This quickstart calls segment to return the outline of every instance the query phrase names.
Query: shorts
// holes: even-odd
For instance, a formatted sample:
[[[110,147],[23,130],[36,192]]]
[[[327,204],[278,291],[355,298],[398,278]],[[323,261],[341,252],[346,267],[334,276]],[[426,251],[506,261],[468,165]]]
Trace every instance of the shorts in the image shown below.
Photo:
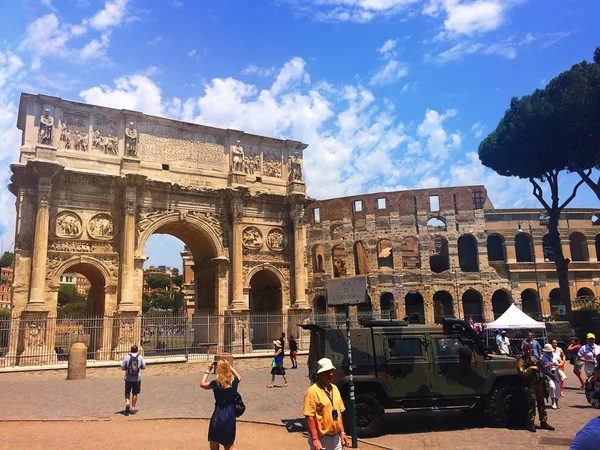
[[[296,358],[297,352],[298,351],[290,351],[290,358],[292,359]]]
[[[133,395],[138,395],[141,391],[141,381],[132,382],[126,381],[125,382],[125,394],[130,395],[128,394],[133,393]]]
[[[336,434],[337,435],[326,435],[321,437],[320,440],[323,447],[327,450],[343,450],[340,435]],[[311,439],[310,434],[308,439],[309,443],[310,450],[314,449],[312,438]]]

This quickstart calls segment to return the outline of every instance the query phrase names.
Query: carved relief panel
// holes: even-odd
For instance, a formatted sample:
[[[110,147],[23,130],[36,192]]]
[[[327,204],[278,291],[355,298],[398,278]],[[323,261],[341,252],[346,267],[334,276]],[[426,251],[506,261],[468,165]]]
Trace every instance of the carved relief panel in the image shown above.
[[[251,175],[258,175],[261,173],[260,162],[260,154],[255,147],[249,145],[245,155],[244,162],[244,173]]]
[[[117,224],[115,220],[108,214],[104,213],[100,213],[95,215],[89,222],[87,228],[88,233],[91,238],[101,240],[111,240],[116,236],[117,232]]]
[[[261,232],[258,228],[253,226],[249,226],[244,229],[242,235],[242,243],[245,248],[251,250],[259,250],[263,245],[263,237]]]
[[[282,178],[282,165],[281,156],[279,152],[274,150],[267,150],[263,152],[263,175],[272,177]]]
[[[71,211],[62,211],[55,216],[53,223],[53,231],[56,236],[62,238],[71,238],[75,239],[80,237],[83,231],[82,219],[75,213]]]
[[[88,151],[88,146],[89,118],[84,115],[64,112],[61,124],[59,146],[60,149],[64,149],[82,151]]]
[[[118,121],[100,116],[94,116],[92,136],[92,149],[110,155],[118,155]]]
[[[268,232],[266,242],[269,249],[276,251],[282,251],[285,247],[287,243],[286,235],[282,229],[278,228],[273,228]]]

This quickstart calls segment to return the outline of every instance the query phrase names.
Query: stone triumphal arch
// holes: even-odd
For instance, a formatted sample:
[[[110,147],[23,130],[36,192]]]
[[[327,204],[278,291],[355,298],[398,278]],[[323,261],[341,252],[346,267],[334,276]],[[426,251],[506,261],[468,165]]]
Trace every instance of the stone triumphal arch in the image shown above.
[[[193,256],[195,315],[218,314],[234,318],[225,322],[234,327],[245,327],[252,305],[278,313],[303,314],[307,311],[304,208],[306,199],[301,156],[306,145],[296,141],[275,139],[228,129],[220,129],[151,116],[142,113],[94,106],[42,95],[22,94],[17,124],[23,135],[19,162],[12,165],[11,191],[16,197],[15,275],[12,307],[19,324],[11,332],[11,355],[18,359],[20,354],[40,348],[50,355],[55,344],[49,319],[56,313],[60,275],[69,270],[85,275],[91,283],[89,302],[94,313],[103,315],[113,332],[99,332],[92,351],[117,354],[140,339],[132,324],[141,313],[144,253],[147,240],[154,233],[168,233],[183,241]],[[224,334],[235,340],[240,334],[238,328]]]

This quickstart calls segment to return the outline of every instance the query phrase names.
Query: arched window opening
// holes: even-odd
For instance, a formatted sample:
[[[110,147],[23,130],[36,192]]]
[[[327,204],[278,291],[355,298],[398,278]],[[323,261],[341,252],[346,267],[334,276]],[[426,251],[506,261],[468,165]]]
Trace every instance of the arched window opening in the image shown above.
[[[471,318],[476,322],[484,322],[483,312],[482,305],[482,298],[481,294],[477,291],[473,289],[469,289],[462,295],[463,311],[465,320]]]
[[[532,249],[531,242],[531,238],[528,234],[520,233],[515,236],[515,246],[516,258],[517,262],[533,262]]]
[[[587,301],[592,301],[595,297],[595,296],[594,292],[590,289],[586,287],[582,287],[584,288],[580,288],[577,292],[577,298],[585,299]]]
[[[522,311],[529,315],[531,317],[535,319],[539,319],[541,314],[540,311],[540,303],[539,298],[537,292],[533,289],[525,289],[521,294],[522,307]]]
[[[488,236],[487,241],[487,246],[488,260],[492,262],[495,261],[505,261],[504,239],[503,236],[497,234],[493,234]]]
[[[414,237],[406,237],[401,243],[401,252],[402,264],[404,268],[409,269],[413,269],[420,268],[420,256],[419,251],[418,240]]]
[[[542,239],[542,244],[544,259],[545,262],[554,262],[555,260],[555,256],[550,240],[550,236],[549,234],[545,234]]]
[[[315,314],[320,315],[325,315],[327,312],[327,305],[326,298],[323,296],[319,296],[314,299],[314,301],[313,306]]]
[[[444,220],[440,218],[436,217],[432,218],[430,218],[427,222],[427,226],[428,232],[433,232],[433,233],[442,231],[446,231],[446,224]]]
[[[571,261],[589,261],[589,256],[587,238],[582,233],[578,232],[573,232],[570,237]]]
[[[442,237],[436,237],[430,241],[430,250],[431,254],[430,259],[430,268],[432,272],[436,273],[440,273],[449,270],[450,266],[449,259],[448,242],[446,238]]]
[[[415,315],[418,316],[418,323],[425,324],[424,301],[423,297],[419,292],[407,294],[405,298],[405,308],[406,316],[411,316]]]
[[[377,243],[378,265],[379,268],[385,267],[389,268],[393,268],[393,246],[390,240],[382,240]]]
[[[337,245],[332,248],[333,266],[334,277],[342,277],[346,276],[346,262],[345,264],[346,253],[344,247],[340,245]]]
[[[357,311],[358,319],[360,320],[364,320],[368,321],[373,319],[373,310],[370,296],[367,296],[367,301],[366,303],[362,303],[357,306]]]
[[[463,235],[458,240],[458,252],[460,268],[464,272],[478,272],[478,260],[477,243],[474,237],[470,235]]]
[[[509,294],[505,291],[501,289],[495,291],[492,297],[492,307],[495,320],[502,315],[509,307],[511,303],[511,299]]]
[[[453,306],[453,299],[451,294],[446,291],[438,291],[433,295],[434,311],[434,315],[435,323],[442,323],[443,317],[454,317]]]
[[[324,248],[321,244],[314,246],[312,254],[313,268],[313,273],[324,273],[324,267],[323,263],[324,259]]]
[[[394,301],[394,297],[392,293],[386,292],[381,295],[380,300],[380,307],[381,311],[382,319],[388,319],[392,320],[396,318]]]
[[[357,241],[354,245],[355,270],[356,275],[368,274],[368,262],[367,253],[363,243],[361,241]]]
[[[549,294],[549,300],[551,313],[552,315],[557,314],[560,305],[562,305],[562,299],[560,291],[560,289],[556,288],[551,290]]]

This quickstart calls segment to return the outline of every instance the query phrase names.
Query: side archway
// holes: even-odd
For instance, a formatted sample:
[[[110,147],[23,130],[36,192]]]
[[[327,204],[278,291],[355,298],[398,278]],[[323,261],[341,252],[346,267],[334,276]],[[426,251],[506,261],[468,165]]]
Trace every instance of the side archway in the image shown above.
[[[445,291],[436,291],[433,297],[435,323],[442,323],[442,319],[445,317],[454,317],[453,306],[453,300],[452,296],[449,292]]]
[[[483,311],[482,298],[481,294],[477,291],[473,289],[469,289],[465,291],[462,297],[464,319],[468,319],[470,317],[476,322],[484,322]]]
[[[383,319],[396,319],[395,309],[394,298],[393,294],[389,292],[386,292],[381,295],[380,300],[380,308]]]
[[[533,262],[532,245],[531,236],[525,233],[518,233],[515,237],[514,241],[515,247],[516,258],[517,262]]]
[[[505,251],[505,241],[503,236],[499,234],[490,234],[487,239],[487,246],[488,260],[492,262],[497,261],[501,262],[506,260]]]
[[[418,315],[418,323],[425,324],[424,301],[423,296],[418,292],[414,292],[412,293],[408,293],[405,297],[405,310],[406,316],[414,315]]]
[[[506,291],[502,289],[498,289],[493,293],[492,298],[492,308],[495,320],[496,319],[501,316],[510,306],[512,302],[510,294]]]
[[[562,298],[561,293],[559,288],[555,288],[550,291],[549,295],[549,299],[551,314],[553,315],[558,312],[558,308],[562,303]]]
[[[588,245],[586,236],[579,232],[575,232],[570,235],[570,245],[571,257],[572,261],[589,261],[589,256]]]
[[[522,309],[528,315],[535,319],[540,316],[540,301],[539,297],[537,293],[534,289],[526,289],[521,293]]]
[[[479,269],[477,242],[474,236],[470,235],[462,235],[458,240],[458,249],[459,263],[460,267],[463,272],[477,272]]]

